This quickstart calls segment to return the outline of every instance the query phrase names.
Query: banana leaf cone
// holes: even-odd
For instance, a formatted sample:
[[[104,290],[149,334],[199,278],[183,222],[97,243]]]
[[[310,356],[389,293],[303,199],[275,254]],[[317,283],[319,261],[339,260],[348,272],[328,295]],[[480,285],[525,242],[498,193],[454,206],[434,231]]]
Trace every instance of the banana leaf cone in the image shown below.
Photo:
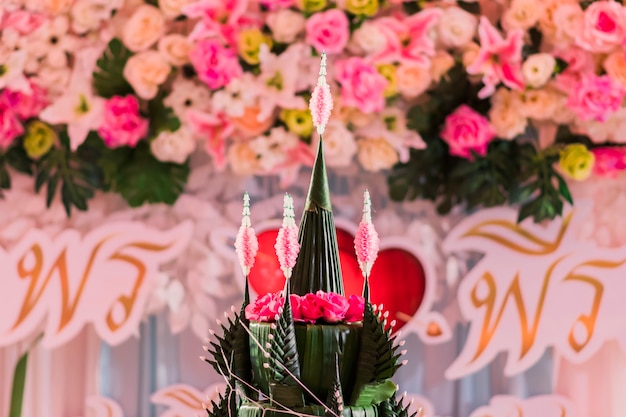
[[[313,168],[310,185],[298,234],[300,250],[290,283],[291,294],[303,295],[321,290],[325,292],[333,292],[343,295],[344,291],[340,265],[337,238],[333,215],[323,149],[323,141],[320,136],[316,159]]]

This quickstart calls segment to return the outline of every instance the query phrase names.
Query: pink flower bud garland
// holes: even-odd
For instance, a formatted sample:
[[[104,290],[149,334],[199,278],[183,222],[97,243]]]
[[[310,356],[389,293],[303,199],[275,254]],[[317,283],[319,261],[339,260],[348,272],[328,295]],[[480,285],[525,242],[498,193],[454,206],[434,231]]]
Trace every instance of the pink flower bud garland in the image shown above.
[[[291,277],[293,267],[295,266],[300,247],[298,240],[298,229],[295,222],[295,217],[292,197],[287,194],[284,197],[284,209],[282,226],[279,230],[275,245],[276,251],[280,266],[287,280]]]
[[[251,269],[254,264],[256,255],[259,247],[257,238],[254,230],[251,226],[249,205],[250,199],[248,193],[246,192],[243,197],[244,205],[242,215],[243,215],[241,225],[237,234],[235,242],[235,248],[243,274],[247,277],[249,274]]]
[[[326,55],[324,51],[321,57],[321,61],[318,81],[315,87],[310,100],[309,105],[314,125],[316,126],[318,134],[322,135],[329,120],[330,115],[333,108],[333,102],[330,87],[326,80]]]
[[[379,248],[379,237],[372,223],[371,212],[371,201],[369,192],[365,189],[364,196],[364,206],[362,219],[356,231],[354,243],[358,262],[364,277],[368,279],[372,267],[377,257]]]

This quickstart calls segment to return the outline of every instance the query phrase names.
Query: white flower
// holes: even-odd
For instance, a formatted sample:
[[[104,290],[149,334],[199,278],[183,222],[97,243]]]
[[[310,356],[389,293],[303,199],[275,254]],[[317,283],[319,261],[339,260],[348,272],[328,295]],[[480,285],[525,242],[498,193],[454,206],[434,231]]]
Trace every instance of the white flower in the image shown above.
[[[447,48],[462,48],[471,42],[476,32],[477,22],[475,16],[465,11],[458,7],[450,7],[443,10],[442,16],[440,17],[437,28],[437,33],[439,41]]]
[[[170,63],[172,66],[181,66],[189,62],[189,53],[191,46],[184,35],[174,33],[165,36],[159,40],[157,48]]]
[[[158,91],[159,86],[166,80],[171,70],[171,67],[163,55],[156,51],[149,50],[132,56],[128,60],[123,71],[123,75],[133,88],[139,97],[148,100],[154,98]]]
[[[608,120],[604,122],[590,121],[583,121],[577,118],[573,129],[574,133],[586,134],[596,143],[610,142],[623,144],[626,143],[626,108],[622,108],[609,116]]]
[[[522,75],[526,85],[534,88],[538,88],[544,85],[551,77],[554,71],[556,64],[556,60],[551,54],[545,53],[538,53],[529,56],[523,64],[522,67]]]
[[[256,153],[259,165],[262,170],[269,173],[278,168],[283,164],[287,162],[287,154],[286,150],[293,148],[298,144],[299,140],[298,136],[285,130],[282,126],[271,129],[268,136],[259,136],[253,139],[249,143],[250,149]]]
[[[194,81],[183,78],[178,78],[174,81],[170,94],[165,98],[164,103],[166,106],[171,107],[175,114],[180,119],[182,123],[187,124],[187,112],[189,109],[204,110],[208,110],[210,103],[210,93],[205,85]]]
[[[161,10],[167,19],[171,19],[175,18],[183,14],[183,8],[195,0],[158,0],[158,5]]]
[[[213,110],[217,113],[224,113],[231,117],[244,117],[245,109],[256,105],[259,97],[261,93],[258,81],[251,73],[245,72],[242,76],[234,79],[223,89],[218,91],[213,94],[212,101]]]
[[[305,28],[305,18],[301,13],[288,9],[280,9],[276,11],[269,13],[267,17],[266,22],[272,32],[272,36],[277,42],[286,43],[290,43],[294,42],[296,38]]]
[[[12,90],[21,91],[27,93],[31,91],[30,85],[28,81],[25,77],[23,71],[27,56],[25,51],[19,50],[11,53],[2,53],[0,56],[0,89],[11,87]]]
[[[61,15],[47,21],[34,31],[32,37],[27,44],[27,50],[30,55],[38,60],[45,60],[48,65],[59,67],[64,67],[68,65],[68,61],[67,56],[76,50],[77,41],[75,37],[69,33],[69,20],[67,16]]]
[[[134,52],[142,51],[147,49],[155,43],[163,34],[165,30],[165,18],[159,9],[151,5],[145,4],[136,9],[130,19],[126,22],[122,31],[122,40],[125,46],[130,50]]]
[[[324,153],[326,164],[331,167],[344,167],[350,165],[357,150],[357,146],[354,135],[344,124],[336,120],[330,120],[326,127],[324,135]],[[319,142],[319,136],[316,134],[313,143],[313,148],[316,149]]]
[[[388,43],[384,33],[381,30],[376,24],[370,21],[365,21],[358,29],[353,32],[350,43],[350,48],[356,52],[368,55],[372,55],[380,51],[386,47]]]
[[[192,132],[187,127],[180,127],[176,132],[166,131],[161,132],[151,143],[151,150],[156,159],[165,162],[172,162],[180,164],[184,163],[192,152],[195,150],[195,143]]]

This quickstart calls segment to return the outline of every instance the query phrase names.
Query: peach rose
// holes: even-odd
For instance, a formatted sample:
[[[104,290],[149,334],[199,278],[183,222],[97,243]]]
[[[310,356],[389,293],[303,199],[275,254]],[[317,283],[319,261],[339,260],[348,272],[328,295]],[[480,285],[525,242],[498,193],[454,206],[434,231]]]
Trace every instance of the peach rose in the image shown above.
[[[519,29],[526,30],[532,27],[542,18],[545,11],[544,6],[540,0],[513,0],[510,5],[503,14],[502,19],[502,26],[508,31]]]
[[[123,74],[126,79],[133,88],[138,96],[144,99],[148,100],[155,97],[161,84],[165,82],[171,70],[170,65],[162,54],[156,51],[145,51],[132,56],[128,60],[123,70]]]
[[[562,104],[559,94],[550,89],[532,89],[521,94],[521,108],[519,109],[520,113],[531,119],[538,120],[546,120],[551,119],[558,106]]]
[[[504,139],[513,139],[524,132],[527,125],[527,118],[518,111],[521,105],[518,93],[504,88],[499,88],[491,98],[492,107],[489,111],[489,119],[498,137]]]
[[[373,172],[389,169],[399,162],[399,157],[396,151],[390,143],[383,138],[362,138],[357,143],[358,150],[357,157],[360,163],[365,170]]]
[[[342,167],[350,165],[357,150],[357,145],[353,133],[342,123],[335,120],[331,120],[326,127],[324,134],[324,152],[326,163],[329,167]],[[319,142],[319,135],[315,135],[312,148],[316,149]]]
[[[180,34],[168,34],[159,40],[157,48],[172,66],[181,66],[189,62],[189,54],[191,47],[186,37]]]
[[[246,138],[250,138],[261,134],[268,130],[274,123],[274,114],[265,119],[259,120],[259,114],[261,114],[261,109],[258,105],[246,107],[242,116],[233,118],[232,121],[240,135]]]
[[[603,63],[603,67],[611,79],[621,85],[621,86],[626,87],[626,54],[624,50],[619,50],[612,53],[605,59]]]
[[[144,4],[136,9],[130,18],[125,24],[122,31],[122,40],[125,46],[130,50],[134,52],[142,51],[147,49],[151,46],[163,35],[165,28],[165,18],[159,9],[153,5]]]
[[[454,58],[448,53],[444,51],[437,51],[437,53],[431,58],[430,76],[434,82],[440,82],[441,77],[448,73],[449,70],[454,66],[455,62]]]
[[[247,176],[253,175],[259,172],[260,169],[256,152],[253,151],[248,142],[235,142],[228,148],[227,155],[228,163],[233,172],[238,175]]]
[[[183,8],[188,5],[195,1],[191,0],[158,0],[159,7],[166,18],[171,19],[175,18],[183,14]]]
[[[397,86],[399,93],[408,98],[414,98],[425,92],[430,85],[432,80],[429,68],[419,64],[406,62],[398,66],[396,74],[397,78]]]

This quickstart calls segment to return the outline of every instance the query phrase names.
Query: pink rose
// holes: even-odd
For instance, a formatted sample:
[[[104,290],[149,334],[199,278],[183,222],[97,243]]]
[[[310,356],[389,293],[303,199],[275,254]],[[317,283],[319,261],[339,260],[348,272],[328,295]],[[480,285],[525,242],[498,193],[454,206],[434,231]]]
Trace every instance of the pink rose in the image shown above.
[[[6,149],[13,141],[17,137],[24,133],[24,129],[16,113],[11,106],[6,100],[0,100],[0,149]]]
[[[6,89],[0,93],[0,99],[7,102],[22,121],[37,116],[49,103],[47,99],[47,92],[46,90],[31,82],[30,84],[31,92],[27,94],[23,92]]]
[[[446,117],[444,129],[441,133],[441,137],[449,146],[449,154],[471,159],[472,155],[472,151],[480,155],[485,155],[489,143],[495,136],[495,132],[493,128],[486,117],[482,116],[467,105],[461,105],[451,114]]]
[[[326,11],[313,14],[306,22],[306,42],[317,50],[318,54],[324,51],[329,54],[341,53],[346,45],[350,36],[348,19],[344,12],[338,9],[333,9]]]
[[[336,79],[341,85],[341,89],[342,105],[346,107],[356,107],[363,113],[370,113],[381,111],[385,105],[384,91],[387,86],[388,82],[376,69],[375,67],[360,57],[353,57],[346,59],[337,61],[335,66],[336,70]]]
[[[595,162],[593,168],[593,172],[595,175],[612,178],[615,178],[619,172],[626,169],[626,152],[624,148],[620,147],[601,147],[599,148],[595,148],[591,150],[595,157]]]
[[[44,14],[18,9],[5,15],[1,20],[0,29],[7,29],[7,28],[15,30],[22,35],[28,35],[43,24],[47,19]]]
[[[200,79],[211,89],[218,89],[227,85],[234,79],[242,76],[242,69],[238,61],[237,55],[233,49],[226,48],[215,39],[200,40],[191,51],[189,55],[190,61],[197,72]]]
[[[326,293],[322,291],[317,291],[316,295],[319,298],[322,309],[322,317],[325,322],[332,323],[343,321],[349,308],[349,302],[345,297],[339,294],[331,292]]]
[[[284,300],[281,296],[280,292],[275,293],[268,293],[258,298],[252,303],[245,307],[245,314],[246,318],[253,321],[268,322],[274,321],[277,315],[284,304]]]
[[[139,141],[148,134],[148,121],[139,115],[139,108],[138,101],[134,95],[128,95],[124,97],[115,96],[106,101],[104,107],[104,114],[102,124],[98,130],[98,134],[102,137],[107,146],[112,148],[126,145],[134,148]]]
[[[323,316],[322,304],[320,299],[316,294],[308,293],[301,297],[300,301],[300,305],[302,317],[303,321],[310,323],[314,323]]]
[[[301,302],[301,298],[299,295],[295,294],[290,294],[290,302],[292,311],[292,315],[295,321],[300,322],[304,321],[303,314],[302,316]]]
[[[595,53],[602,52],[609,52],[614,48],[622,44],[626,38],[626,12],[623,6],[619,2],[611,1],[599,1],[593,3],[585,10],[584,15],[582,28],[577,31],[576,43],[581,47]]]
[[[349,307],[345,315],[345,322],[355,322],[362,321],[363,319],[365,300],[362,296],[355,295],[351,295],[348,299]]]
[[[571,90],[569,98],[566,104],[572,110],[583,120],[594,120],[603,122],[607,120],[611,114],[619,109],[626,94],[626,89],[606,75],[599,76],[589,73],[581,77],[575,88]]]

